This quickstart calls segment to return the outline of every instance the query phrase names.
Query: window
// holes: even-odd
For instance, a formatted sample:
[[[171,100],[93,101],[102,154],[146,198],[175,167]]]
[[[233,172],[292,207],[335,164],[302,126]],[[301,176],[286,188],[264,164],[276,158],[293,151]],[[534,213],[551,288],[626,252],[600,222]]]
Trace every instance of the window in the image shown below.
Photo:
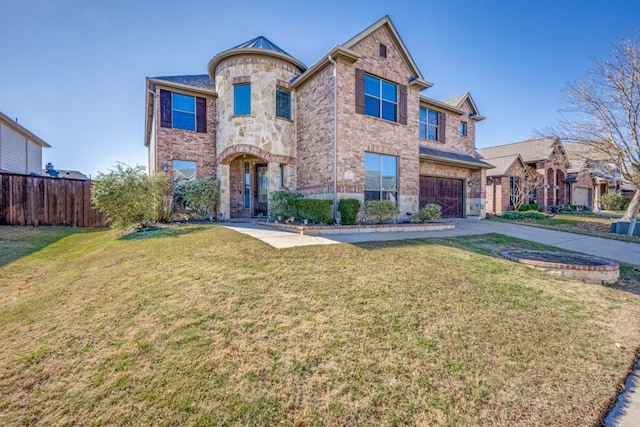
[[[283,188],[284,186],[284,165],[280,163],[279,167],[278,184],[280,188]]]
[[[245,161],[244,166],[244,209],[250,209],[251,188],[251,184],[250,163]]]
[[[238,84],[234,86],[234,115],[247,115],[251,114],[251,84]]]
[[[179,129],[203,133],[207,133],[206,116],[206,98],[181,94],[162,89],[160,91],[160,117],[161,127]]]
[[[197,166],[195,161],[181,160],[173,160],[173,182],[176,187],[184,185],[186,182],[191,181],[196,179]]]
[[[515,207],[521,197],[521,193],[520,178],[511,176],[510,179],[510,192],[509,205],[511,208]]]
[[[419,126],[420,138],[435,141],[440,141],[440,118],[438,112],[421,106],[419,117]]]
[[[397,85],[387,81],[365,74],[364,80],[365,109],[364,113],[369,116],[376,117],[391,121],[397,121],[397,108],[398,104],[397,99]]]
[[[372,153],[365,153],[365,201],[374,200],[388,200],[397,201],[398,181],[398,168],[397,157]]]
[[[276,87],[276,117],[280,117],[285,118],[290,120],[292,118],[291,111],[291,91],[289,90],[278,87]]]
[[[463,121],[461,121],[460,128],[460,135],[466,137],[467,135],[467,122]]]
[[[379,45],[379,56],[383,58],[387,58],[387,46],[381,43]]]

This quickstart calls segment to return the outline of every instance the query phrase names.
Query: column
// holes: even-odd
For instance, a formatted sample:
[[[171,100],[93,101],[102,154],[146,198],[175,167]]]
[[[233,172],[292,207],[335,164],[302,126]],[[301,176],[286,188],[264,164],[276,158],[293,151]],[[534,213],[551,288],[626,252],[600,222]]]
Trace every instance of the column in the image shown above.
[[[218,178],[220,182],[220,202],[218,212],[219,218],[226,220],[230,219],[231,215],[230,180],[230,165],[222,164],[217,167]]]

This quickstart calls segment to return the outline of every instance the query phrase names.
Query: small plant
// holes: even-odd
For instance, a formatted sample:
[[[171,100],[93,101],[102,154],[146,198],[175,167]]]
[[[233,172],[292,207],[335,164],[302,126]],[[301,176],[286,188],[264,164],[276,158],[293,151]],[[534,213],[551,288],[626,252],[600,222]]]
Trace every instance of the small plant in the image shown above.
[[[359,200],[351,198],[347,198],[345,199],[341,199],[338,204],[338,211],[340,212],[341,222],[342,225],[354,225],[356,224],[358,212],[360,211],[361,204]]]
[[[534,204],[524,204],[519,207],[518,207],[517,211],[523,212],[530,211],[540,211],[540,209],[537,204],[533,203]]]
[[[441,214],[442,207],[438,204],[429,203],[419,210],[414,216],[418,221],[423,222],[433,222],[441,220],[442,217]]]
[[[367,222],[376,223],[381,223],[392,219],[397,216],[398,211],[395,202],[388,200],[379,201],[366,201],[364,207],[364,216]]]
[[[219,181],[212,179],[199,179],[186,182],[181,188],[181,195],[186,206],[194,210],[197,216],[203,219],[214,219],[217,215],[217,210],[220,191],[220,185]]]
[[[297,214],[296,201],[302,197],[299,193],[297,193],[285,190],[272,192],[269,197],[268,208],[268,214],[270,219],[274,221],[285,221],[296,218]]]
[[[131,167],[122,163],[118,163],[115,168],[108,173],[99,173],[91,188],[91,202],[99,210],[104,212],[111,227],[116,230],[123,231],[130,229],[143,227],[161,219],[169,216],[168,209],[164,203],[166,196],[170,190],[170,184],[168,178],[163,173],[152,176],[146,175],[144,166]]]
[[[295,203],[297,212],[297,217],[301,220],[307,220],[312,223],[327,224],[333,222],[333,200],[309,199],[297,199]]]
[[[600,196],[600,202],[602,206],[605,210],[626,210],[630,202],[630,199],[628,199],[619,194],[615,193],[608,193]]]
[[[545,219],[550,217],[550,215],[542,212],[534,211],[527,211],[523,212],[519,211],[507,211],[500,216],[505,219],[514,220],[530,220]]]

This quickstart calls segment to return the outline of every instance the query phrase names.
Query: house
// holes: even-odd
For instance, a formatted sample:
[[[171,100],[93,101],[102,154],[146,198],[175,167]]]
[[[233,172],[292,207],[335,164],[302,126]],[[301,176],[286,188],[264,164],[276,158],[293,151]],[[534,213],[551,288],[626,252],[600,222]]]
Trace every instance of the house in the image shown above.
[[[51,177],[55,178],[59,178],[81,180],[88,180],[92,179],[79,171],[69,170],[55,169],[52,163],[50,162],[45,165],[45,169],[42,170],[42,175]]]
[[[269,194],[280,189],[294,190],[307,197],[333,200],[335,206],[340,198],[356,198],[363,202],[371,200],[391,200],[397,203],[400,219],[407,219],[427,202],[443,205],[443,217],[485,216],[485,171],[492,166],[478,158],[475,149],[476,122],[484,120],[469,92],[441,102],[421,93],[432,86],[423,76],[389,17],[384,17],[343,44],[334,47],[309,67],[264,37],[259,37],[215,55],[209,60],[207,74],[147,78],[145,144],[149,149],[149,173],[165,171],[178,183],[201,177],[217,177],[221,184],[220,212],[224,219],[267,215]]]
[[[483,161],[497,166],[487,172],[487,213],[499,214],[507,210],[513,210],[518,198],[520,203],[534,203],[544,210],[553,210],[556,206],[569,204],[570,198],[570,188],[565,180],[567,176],[568,160],[563,146],[557,138],[552,137],[531,139],[525,141],[485,148],[477,150]]]
[[[0,111],[0,172],[23,174],[35,174],[40,175],[42,171],[42,148],[49,148],[50,145],[23,126]]]
[[[569,161],[566,182],[570,184],[570,194],[571,204],[597,210],[602,208],[600,201],[601,196],[610,192],[622,193],[625,188],[622,176],[611,162],[603,153],[586,144],[576,143],[566,143],[564,147]]]

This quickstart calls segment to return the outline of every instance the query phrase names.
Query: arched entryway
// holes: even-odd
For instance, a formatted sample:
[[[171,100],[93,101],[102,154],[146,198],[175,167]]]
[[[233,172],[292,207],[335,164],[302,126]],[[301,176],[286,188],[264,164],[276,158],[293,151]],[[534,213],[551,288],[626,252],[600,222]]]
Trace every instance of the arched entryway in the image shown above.
[[[556,170],[556,205],[566,205],[571,204],[567,198],[567,185],[565,182],[565,176],[564,172],[560,170]]]

